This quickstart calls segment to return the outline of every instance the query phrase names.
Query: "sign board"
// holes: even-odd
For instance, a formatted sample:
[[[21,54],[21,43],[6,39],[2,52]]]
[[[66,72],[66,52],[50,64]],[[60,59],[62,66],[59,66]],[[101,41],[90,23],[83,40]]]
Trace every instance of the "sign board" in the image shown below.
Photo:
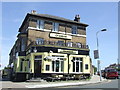
[[[99,58],[99,54],[98,50],[94,50],[94,59],[98,59]]]
[[[72,39],[72,36],[63,34],[54,33],[50,33],[50,37],[60,38],[67,39]]]
[[[78,54],[78,51],[72,50],[68,50],[58,49],[58,52],[61,53],[74,54]]]

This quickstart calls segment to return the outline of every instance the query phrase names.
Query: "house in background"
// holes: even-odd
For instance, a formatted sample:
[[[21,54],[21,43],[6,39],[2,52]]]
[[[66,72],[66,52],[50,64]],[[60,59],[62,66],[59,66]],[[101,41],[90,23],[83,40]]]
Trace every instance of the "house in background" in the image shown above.
[[[39,14],[35,11],[33,10],[32,12],[27,14],[20,28],[19,29],[19,34],[17,35],[17,39],[9,55],[10,55],[9,64],[10,65],[12,70],[11,77],[12,80],[25,80],[35,77],[33,78],[41,77],[39,78],[52,77],[65,77],[69,75],[70,77],[74,77],[78,78],[82,75],[89,77],[90,77],[91,73],[92,62],[90,58],[89,53],[90,49],[89,48],[87,44],[86,46],[86,27],[89,25],[80,22],[80,16],[76,15],[74,20],[71,20],[59,17],[46,14]]]

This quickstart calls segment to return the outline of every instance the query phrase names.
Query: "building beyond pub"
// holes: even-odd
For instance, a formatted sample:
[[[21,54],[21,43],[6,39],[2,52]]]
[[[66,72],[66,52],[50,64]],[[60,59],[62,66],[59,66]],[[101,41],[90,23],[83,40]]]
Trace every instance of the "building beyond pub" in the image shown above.
[[[35,11],[33,10],[32,12],[27,14],[20,28],[19,27],[19,32],[17,36],[17,39],[10,53],[9,66],[11,66],[11,71],[12,69],[11,75],[11,79],[14,80],[27,80],[33,78],[38,78],[36,77],[42,78],[53,77],[57,77],[61,78],[69,76],[70,77],[78,78],[82,75],[90,77],[92,70],[92,62],[89,55],[90,50],[88,46],[87,44],[86,46],[86,27],[89,25],[80,22],[80,16],[76,15],[74,20],[71,20],[56,16],[54,16],[46,14],[39,14]]]

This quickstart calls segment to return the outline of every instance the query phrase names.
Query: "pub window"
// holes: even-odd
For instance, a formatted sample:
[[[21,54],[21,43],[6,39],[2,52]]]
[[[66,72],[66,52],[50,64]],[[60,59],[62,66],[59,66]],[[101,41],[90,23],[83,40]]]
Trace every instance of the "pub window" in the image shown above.
[[[37,27],[40,29],[44,29],[44,20],[37,20]]]
[[[80,58],[80,72],[83,72],[83,58]]]
[[[61,61],[61,73],[63,71],[64,67],[64,61]]]
[[[55,61],[52,61],[52,71],[54,71],[54,67]]]
[[[67,45],[68,47],[72,47],[73,43],[74,42],[68,42]]]
[[[24,59],[21,59],[20,66],[20,71],[24,70],[23,69],[23,63]]]
[[[50,69],[50,65],[46,65],[46,71],[49,71]]]
[[[28,58],[28,63],[30,69],[30,67],[31,63]]]
[[[18,56],[18,53],[17,51],[15,57],[16,55],[16,60]]]
[[[88,69],[88,64],[85,64],[85,69]]]
[[[79,72],[79,62],[76,62],[76,72]]]
[[[59,23],[54,23],[53,21],[53,31],[59,32],[58,31],[59,27]]]
[[[75,72],[75,62],[73,62],[73,72]]]
[[[82,47],[82,44],[80,43],[76,43],[77,47],[80,48]]]
[[[59,72],[59,62],[60,61],[56,60],[56,72]]]
[[[26,65],[25,67],[25,71],[27,71]]]
[[[59,41],[57,42],[58,46],[64,46],[64,41]]]
[[[44,43],[44,39],[42,38],[36,38],[36,44],[39,45],[43,45]]]
[[[21,41],[21,51],[25,51],[25,40],[26,42],[25,38],[22,38]]]
[[[77,26],[72,26],[72,34],[77,34],[78,33],[77,30]]]
[[[72,59],[73,65],[73,72],[82,72],[83,70],[83,58],[77,57],[73,57],[73,61]]]
[[[42,55],[37,55],[33,58],[35,58],[35,60],[42,60]]]
[[[21,60],[20,71],[22,71],[23,63]]]

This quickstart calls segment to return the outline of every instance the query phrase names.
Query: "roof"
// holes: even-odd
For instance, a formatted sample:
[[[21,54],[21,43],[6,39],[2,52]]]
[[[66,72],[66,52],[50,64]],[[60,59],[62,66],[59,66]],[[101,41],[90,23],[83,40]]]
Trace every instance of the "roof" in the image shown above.
[[[77,24],[81,24],[87,26],[89,25],[85,24],[72,20],[68,19],[62,17],[56,16],[45,14],[30,14],[32,15],[42,17],[53,19],[56,19],[57,20],[70,22]]]
[[[86,27],[89,25],[87,24],[86,24],[72,20],[68,19],[62,17],[56,16],[45,14],[36,14],[28,13],[25,18],[19,30],[20,32],[20,30],[23,26],[28,18],[28,17],[32,16],[37,17],[51,19],[61,21],[74,24],[82,25]]]

